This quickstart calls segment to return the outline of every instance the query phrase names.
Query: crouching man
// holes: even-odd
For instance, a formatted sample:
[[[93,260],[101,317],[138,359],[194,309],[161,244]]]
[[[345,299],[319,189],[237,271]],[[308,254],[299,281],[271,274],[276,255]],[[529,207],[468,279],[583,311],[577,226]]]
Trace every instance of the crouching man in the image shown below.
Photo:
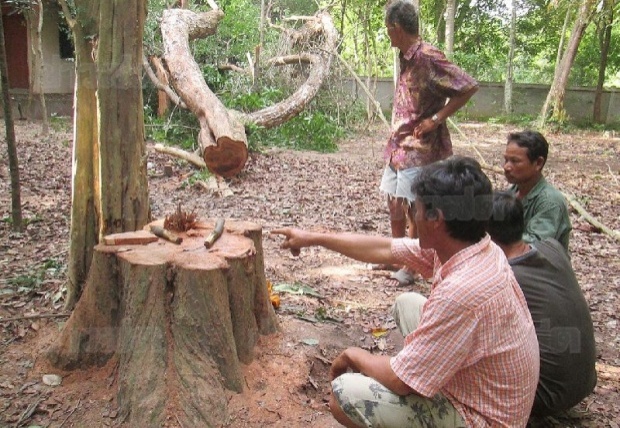
[[[487,231],[492,239],[504,252],[527,301],[537,333],[540,351],[540,375],[532,412],[533,416],[548,416],[567,410],[578,403],[593,391],[597,380],[595,365],[596,353],[593,325],[588,305],[578,283],[567,253],[560,242],[551,238],[529,244],[523,241],[524,225],[524,210],[520,201],[511,192],[497,192],[494,197],[494,212]]]
[[[398,298],[394,308],[396,322],[406,336],[403,349],[393,357],[372,354],[359,348],[348,348],[333,360],[331,369],[332,393],[330,408],[337,421],[348,427],[475,427],[492,426],[525,427],[532,407],[539,371],[539,350],[533,323],[524,297],[500,248],[493,243],[485,232],[492,208],[492,185],[476,161],[470,158],[455,157],[424,167],[413,185],[416,209],[415,218],[419,239],[402,238],[398,239],[341,233],[319,233],[287,228],[273,231],[286,237],[281,247],[296,250],[310,246],[321,246],[362,262],[381,264],[402,264],[433,280],[428,300],[417,293],[408,293]]]

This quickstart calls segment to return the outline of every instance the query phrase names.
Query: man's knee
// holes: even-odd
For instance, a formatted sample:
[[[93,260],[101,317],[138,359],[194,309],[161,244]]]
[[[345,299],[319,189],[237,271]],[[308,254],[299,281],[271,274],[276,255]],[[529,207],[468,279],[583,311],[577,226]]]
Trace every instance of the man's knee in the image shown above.
[[[351,427],[355,428],[359,426],[354,423],[349,418],[344,412],[340,406],[339,402],[332,391],[329,403],[329,408],[332,415],[339,423],[346,427]]]
[[[403,293],[396,298],[392,310],[392,315],[403,336],[406,336],[416,329],[419,324],[422,313],[423,306],[427,299],[419,293],[411,292],[409,293]]]

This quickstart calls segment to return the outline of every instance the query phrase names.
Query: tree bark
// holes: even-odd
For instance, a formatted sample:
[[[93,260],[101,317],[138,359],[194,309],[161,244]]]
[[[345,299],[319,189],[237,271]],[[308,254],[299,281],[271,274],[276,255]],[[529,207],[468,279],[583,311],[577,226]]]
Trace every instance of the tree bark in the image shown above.
[[[72,309],[81,293],[81,289],[89,270],[92,257],[93,248],[98,241],[99,219],[98,213],[99,209],[98,188],[96,184],[99,169],[98,158],[98,133],[96,97],[97,80],[90,42],[74,36],[75,44],[76,66],[73,160],[72,196],[67,296],[65,303],[65,309]],[[82,34],[82,30],[76,30],[74,35]]]
[[[2,96],[4,112],[4,116],[7,144],[11,182],[11,194],[12,204],[11,217],[13,230],[20,232],[23,230],[21,205],[21,190],[19,174],[19,165],[18,160],[11,99],[9,86],[7,61],[3,21],[0,15],[0,84],[2,91]]]
[[[179,233],[184,240],[179,246],[163,240],[144,245],[100,245],[96,247],[88,285],[58,340],[47,356],[55,366],[65,369],[105,364],[113,358],[118,362],[117,386],[121,417],[133,426],[161,426],[170,417],[176,417],[182,426],[220,426],[226,418],[226,389],[241,392],[244,384],[240,363],[249,364],[253,359],[255,346],[260,335],[272,334],[278,330],[277,320],[269,299],[264,271],[261,227],[254,223],[228,220],[222,235],[209,250],[202,243],[213,229],[215,221],[200,222],[191,231]],[[130,237],[132,232],[119,235]],[[163,221],[152,223],[161,226]]]
[[[515,47],[516,29],[516,0],[511,0],[511,19],[510,24],[509,47],[507,62],[507,66],[506,79],[504,91],[504,111],[509,117],[513,112],[513,86],[514,80],[513,67]]]
[[[596,4],[594,0],[582,0],[576,20],[575,20],[567,48],[562,57],[562,59],[556,66],[556,73],[548,95],[541,112],[541,124],[545,124],[549,115],[549,109],[552,109],[551,118],[555,121],[562,123],[567,119],[564,103],[565,94],[572,65],[585,30],[591,19],[592,8]]]
[[[141,228],[148,220],[150,214],[148,200],[141,83],[142,51],[142,37],[145,9],[144,0],[96,2],[85,0],[76,0],[76,16],[74,20],[65,0],[60,3],[68,23],[74,34],[76,58],[76,73],[71,224],[66,309],[72,309],[79,297],[92,260],[93,248],[104,234]]]
[[[108,0],[100,4],[100,27],[97,60],[97,65],[99,126],[101,218],[100,235],[141,229],[150,219],[150,205],[149,207],[142,92],[142,44],[144,23],[146,15],[146,0]]]
[[[596,123],[604,123],[605,121],[602,115],[601,107],[603,87],[605,80],[605,75],[611,43],[614,8],[614,1],[610,0],[605,0],[603,3],[603,8],[601,20],[601,27],[599,32],[601,53],[599,66],[599,70],[593,109],[593,121]]]
[[[454,33],[456,9],[456,0],[447,0],[446,7],[446,23],[445,32],[446,50],[446,54],[448,58],[452,58],[454,51]]]

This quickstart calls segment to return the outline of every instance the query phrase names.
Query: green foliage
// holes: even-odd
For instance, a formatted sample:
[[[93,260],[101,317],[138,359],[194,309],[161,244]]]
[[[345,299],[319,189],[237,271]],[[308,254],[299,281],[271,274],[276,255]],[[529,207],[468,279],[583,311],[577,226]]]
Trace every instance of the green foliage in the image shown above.
[[[300,115],[288,121],[284,124],[278,127],[270,129],[266,129],[258,127],[251,127],[248,133],[250,149],[257,150],[262,146],[273,146],[301,150],[309,150],[323,152],[335,152],[337,149],[337,141],[345,135],[344,129],[339,126],[336,119],[319,111],[303,111]]]
[[[191,187],[195,185],[198,181],[207,182],[212,175],[208,169],[203,169],[195,172],[181,183],[181,188]]]
[[[200,130],[198,122],[195,116],[189,111],[177,108],[173,109],[166,118],[160,118],[156,116],[155,109],[156,98],[154,101],[149,96],[145,101],[144,109],[145,113],[145,137],[149,139],[166,144],[172,144],[180,147],[186,150],[192,151],[196,149],[196,139]]]

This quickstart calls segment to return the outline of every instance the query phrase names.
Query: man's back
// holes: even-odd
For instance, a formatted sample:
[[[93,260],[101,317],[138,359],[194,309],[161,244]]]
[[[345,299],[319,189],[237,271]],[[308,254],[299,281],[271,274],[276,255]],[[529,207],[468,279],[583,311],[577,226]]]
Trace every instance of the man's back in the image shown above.
[[[558,242],[552,239],[534,243],[535,249],[519,257],[509,260],[516,278],[524,294],[534,322],[539,343],[541,360],[540,377],[532,414],[541,415],[551,414],[574,406],[592,391],[596,383],[595,359],[596,355],[592,321],[587,303],[577,281],[566,252]]]

